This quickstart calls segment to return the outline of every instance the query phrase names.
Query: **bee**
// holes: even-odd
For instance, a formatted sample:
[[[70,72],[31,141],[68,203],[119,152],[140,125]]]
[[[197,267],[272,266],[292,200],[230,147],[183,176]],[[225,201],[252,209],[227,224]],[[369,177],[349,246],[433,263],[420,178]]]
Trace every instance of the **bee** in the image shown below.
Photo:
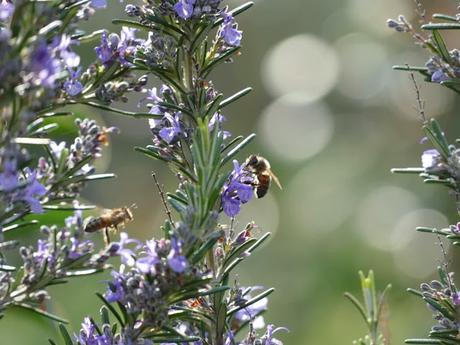
[[[135,204],[130,207],[124,207],[113,209],[106,210],[101,216],[94,218],[90,219],[87,223],[84,230],[90,233],[95,232],[99,230],[104,230],[104,239],[106,244],[110,243],[109,234],[109,229],[113,229],[118,230],[118,226],[123,226],[134,219],[133,214],[131,209],[135,207]]]
[[[97,136],[97,141],[105,146],[108,146],[109,144],[109,139],[108,132],[109,134],[109,129],[103,126],[101,131]]]
[[[271,170],[270,164],[266,158],[254,154],[249,156],[245,162],[243,169],[253,174],[256,180],[253,184],[254,189],[256,197],[260,198],[264,197],[267,193],[272,181],[282,190],[282,187],[279,180],[276,176]]]

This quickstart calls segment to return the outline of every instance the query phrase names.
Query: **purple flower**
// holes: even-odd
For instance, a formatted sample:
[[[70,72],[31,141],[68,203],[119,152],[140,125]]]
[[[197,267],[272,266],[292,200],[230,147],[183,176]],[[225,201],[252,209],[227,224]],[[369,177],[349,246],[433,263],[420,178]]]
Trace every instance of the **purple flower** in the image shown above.
[[[182,255],[181,254],[181,249],[182,245],[180,241],[176,240],[176,238],[172,237],[171,240],[171,248],[170,252],[167,257],[168,263],[172,270],[176,272],[177,273],[182,273],[187,267],[187,262],[186,258]]]
[[[454,225],[450,225],[450,228],[451,232],[455,233],[456,234],[460,234],[460,222],[458,222],[458,223]]]
[[[126,246],[132,243],[136,243],[135,249],[139,249],[141,245],[140,241],[135,239],[129,239],[128,234],[124,232],[120,233],[120,240],[121,241],[117,242],[118,246],[117,250],[116,255],[120,255],[122,263],[127,265],[129,266],[133,266],[136,262],[134,257],[135,253],[132,249],[126,248]]]
[[[82,325],[82,329],[80,330],[80,334],[77,338],[76,340],[80,343],[86,345],[99,345],[98,336],[94,325],[89,317],[85,317],[83,322]]]
[[[271,324],[267,326],[266,333],[263,335],[262,340],[262,344],[265,345],[282,345],[283,343],[279,340],[273,337],[273,336],[276,332],[283,331],[289,332],[288,328],[282,327],[274,328],[274,325]]]
[[[263,317],[258,315],[263,311],[267,310],[268,306],[268,298],[263,298],[258,301],[235,313],[235,319],[243,323],[247,321],[253,320],[253,327],[256,329],[262,329],[265,325]]]
[[[3,171],[0,175],[0,187],[6,192],[12,191],[14,189],[18,186],[18,178],[17,163],[15,159],[9,159],[11,160],[6,160],[4,163]]]
[[[45,187],[36,179],[37,173],[36,171],[32,172],[28,168],[25,172],[27,184],[25,188],[22,192],[20,199],[28,203],[30,208],[33,213],[42,213],[43,209],[40,202],[38,198],[41,196],[45,195],[47,191]]]
[[[435,149],[430,149],[425,151],[424,151],[421,158],[422,162],[422,165],[424,169],[429,169],[433,168],[438,164],[441,159],[441,156],[439,152]]]
[[[236,160],[232,162],[234,163],[234,168],[230,176],[230,181],[224,186],[224,190],[222,194],[222,199],[223,209],[226,215],[230,217],[235,217],[240,211],[241,204],[246,203],[252,199],[254,192],[252,185],[254,178],[240,166]]]
[[[123,285],[123,273],[114,271],[110,274],[112,275],[114,279],[109,284],[109,286],[104,296],[108,302],[112,303],[124,299],[125,293]]]
[[[220,131],[220,133],[223,137],[224,140],[230,137],[231,135],[232,134],[228,131],[221,131],[222,123],[227,120],[226,119],[225,116],[221,114],[216,112],[211,118],[209,121],[208,126],[209,130],[212,131],[213,131],[217,123],[217,125]]]
[[[59,144],[55,143],[57,142],[51,141],[49,145],[49,148],[51,152],[56,160],[57,161],[59,161],[63,150],[65,149],[66,145],[67,144],[63,141],[62,140]]]
[[[42,40],[35,48],[31,55],[29,66],[31,73],[30,77],[33,84],[37,86],[42,86],[46,88],[53,88],[56,79],[61,71],[59,61],[55,58],[51,48]]]
[[[185,20],[189,19],[192,17],[194,10],[194,5],[196,1],[197,0],[179,0],[179,2],[175,4],[174,9],[177,15],[181,18]]]
[[[442,82],[450,79],[448,75],[442,70],[444,69],[438,69],[433,73],[431,77],[431,81],[435,83],[440,83]]]
[[[15,7],[10,1],[6,0],[0,0],[0,21],[5,21],[9,19],[13,14],[14,13]]]
[[[456,292],[458,293],[454,293],[452,299],[453,302],[455,306],[459,306],[460,304],[460,293]]]
[[[231,46],[238,46],[241,44],[242,36],[242,31],[238,30],[238,26],[235,21],[234,17],[230,14],[224,11],[222,14],[224,21],[219,30],[219,36],[224,39],[227,44]]]
[[[70,77],[64,84],[64,88],[66,92],[68,95],[73,97],[81,93],[83,89],[83,85],[82,84],[78,79],[81,73],[81,68],[80,66],[77,70],[73,70],[69,69],[69,77]]]
[[[176,113],[174,117],[168,113],[164,113],[164,118],[169,122],[170,126],[168,127],[163,127],[159,132],[159,136],[165,141],[169,144],[181,133],[180,117],[180,113]]]
[[[136,262],[136,266],[139,270],[140,271],[145,274],[149,273],[153,273],[154,269],[154,265],[160,262],[160,260],[157,253],[157,242],[154,240],[148,240],[145,246],[146,252],[146,256],[138,259]]]
[[[64,34],[60,37],[56,37],[53,42],[53,45],[56,50],[56,52],[61,58],[64,62],[65,66],[69,68],[73,68],[78,67],[80,63],[80,59],[79,55],[72,51],[69,47],[73,44],[78,44],[78,41],[72,40],[71,37]]]
[[[101,42],[99,47],[98,45],[95,49],[96,54],[103,64],[108,64],[112,59],[114,55],[113,47],[112,46],[111,42],[110,42],[106,32],[104,31],[101,36]]]
[[[104,65],[108,66],[117,60],[123,65],[129,65],[129,63],[126,59],[126,56],[131,55],[134,51],[136,46],[142,43],[142,40],[136,39],[135,35],[136,29],[126,27],[122,27],[120,36],[113,33],[107,36],[107,32],[103,32],[100,45],[95,48],[97,56]]]

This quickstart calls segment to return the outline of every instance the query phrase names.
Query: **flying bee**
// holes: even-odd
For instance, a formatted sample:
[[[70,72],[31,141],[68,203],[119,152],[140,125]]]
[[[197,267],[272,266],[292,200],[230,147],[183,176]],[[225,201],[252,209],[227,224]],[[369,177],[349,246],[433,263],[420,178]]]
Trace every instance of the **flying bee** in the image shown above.
[[[109,144],[109,138],[108,133],[109,135],[110,131],[108,128],[104,127],[103,126],[101,131],[97,136],[97,141],[98,141],[105,146],[108,146]]]
[[[271,170],[270,164],[266,158],[254,154],[249,156],[245,162],[243,169],[251,173],[255,176],[256,181],[252,184],[255,189],[255,194],[257,198],[263,198],[267,193],[272,181],[282,190],[282,187],[279,180],[276,176]]]
[[[133,214],[131,209],[135,207],[135,204],[130,207],[124,207],[113,209],[106,210],[101,216],[94,218],[90,219],[86,225],[84,230],[91,233],[100,230],[104,230],[104,239],[106,244],[110,243],[109,233],[109,229],[113,229],[118,230],[118,226],[123,226],[134,219]]]

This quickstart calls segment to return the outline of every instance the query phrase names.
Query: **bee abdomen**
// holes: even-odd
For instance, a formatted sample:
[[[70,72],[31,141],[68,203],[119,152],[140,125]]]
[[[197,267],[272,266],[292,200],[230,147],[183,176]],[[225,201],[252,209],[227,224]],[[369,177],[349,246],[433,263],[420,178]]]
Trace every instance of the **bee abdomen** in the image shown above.
[[[87,232],[95,232],[103,228],[105,226],[100,218],[94,218],[89,221],[85,227],[84,231]]]
[[[269,189],[271,182],[271,178],[269,174],[263,173],[258,176],[258,182],[256,186],[255,191],[257,198],[261,198],[265,196],[267,193]]]

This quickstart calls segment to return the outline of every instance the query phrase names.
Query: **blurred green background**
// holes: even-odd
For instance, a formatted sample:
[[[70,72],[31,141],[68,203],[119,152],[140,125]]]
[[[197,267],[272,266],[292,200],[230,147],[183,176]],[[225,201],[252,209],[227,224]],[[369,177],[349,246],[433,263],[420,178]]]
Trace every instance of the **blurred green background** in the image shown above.
[[[390,70],[393,64],[423,64],[429,56],[405,34],[398,35],[386,28],[385,19],[404,13],[416,23],[413,0],[256,0],[256,6],[237,20],[244,31],[243,54],[233,64],[220,67],[213,77],[216,87],[228,95],[250,85],[256,91],[226,111],[227,126],[234,135],[257,132],[258,136],[250,151],[262,154],[270,160],[284,187],[282,191],[273,188],[266,198],[249,203],[237,221],[240,228],[253,218],[263,231],[271,231],[274,235],[270,243],[245,262],[238,274],[241,284],[271,286],[276,288],[265,320],[289,328],[291,333],[281,336],[285,344],[348,344],[365,333],[365,328],[357,313],[343,295],[344,291],[359,293],[358,270],[374,269],[381,288],[391,281],[387,327],[393,344],[402,344],[406,337],[423,337],[432,323],[430,314],[423,304],[404,290],[434,277],[433,271],[443,260],[436,237],[414,233],[416,225],[443,226],[458,221],[453,202],[444,190],[423,184],[416,177],[391,175],[391,167],[420,166],[420,153],[426,148],[418,143],[422,137],[413,88],[407,74]],[[145,239],[157,234],[165,216],[149,172],[155,171],[167,190],[174,190],[176,182],[165,166],[134,152],[132,146],[149,144],[150,137],[146,121],[128,119],[79,107],[79,115],[94,117],[121,128],[122,134],[115,137],[98,170],[117,173],[118,179],[91,185],[85,190],[85,199],[102,207],[109,208],[136,203],[135,221],[126,228],[132,236]],[[88,314],[96,315],[100,304],[93,292],[104,290],[103,275],[51,289],[50,310],[70,320],[72,329],[78,331],[82,318]],[[48,337],[56,338],[55,324],[21,311],[11,310],[0,323],[0,344],[45,344]],[[459,102],[450,90],[420,82],[422,95],[426,102],[427,115],[439,118],[451,140],[460,133],[460,124],[454,111]],[[117,1],[110,0],[110,8],[100,11],[84,25],[89,29],[107,28],[116,31],[110,20],[119,16],[124,6]],[[428,17],[433,11],[455,13],[457,1],[425,1]],[[90,47],[78,47],[85,61],[89,62],[95,57]],[[71,127],[63,123],[63,135],[70,134]],[[125,107],[133,109],[137,104],[134,100]],[[229,0],[230,7],[242,3]],[[456,261],[450,252],[452,269]],[[455,37],[447,37],[453,46]]]

